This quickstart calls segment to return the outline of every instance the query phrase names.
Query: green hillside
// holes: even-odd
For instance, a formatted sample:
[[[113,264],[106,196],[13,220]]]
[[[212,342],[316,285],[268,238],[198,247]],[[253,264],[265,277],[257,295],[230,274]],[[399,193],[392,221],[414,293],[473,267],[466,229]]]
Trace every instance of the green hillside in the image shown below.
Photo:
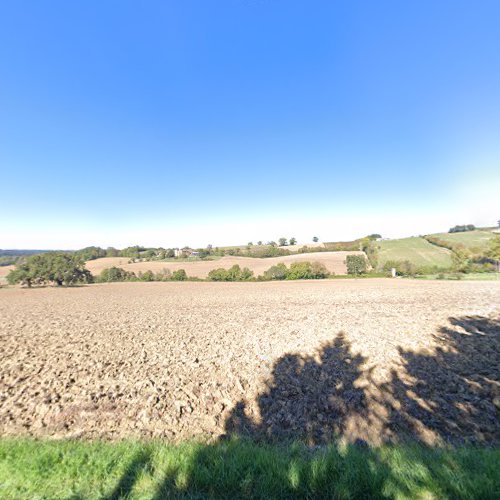
[[[461,244],[470,249],[480,251],[486,249],[490,240],[495,237],[495,234],[489,231],[479,230],[454,233],[440,233],[429,235],[435,237],[436,237],[453,245],[457,244]]]
[[[400,261],[407,260],[416,266],[435,266],[445,268],[451,266],[452,263],[450,250],[433,245],[421,237],[409,237],[409,238],[381,241],[377,242],[379,266],[381,269],[385,263],[390,260],[396,260]]]

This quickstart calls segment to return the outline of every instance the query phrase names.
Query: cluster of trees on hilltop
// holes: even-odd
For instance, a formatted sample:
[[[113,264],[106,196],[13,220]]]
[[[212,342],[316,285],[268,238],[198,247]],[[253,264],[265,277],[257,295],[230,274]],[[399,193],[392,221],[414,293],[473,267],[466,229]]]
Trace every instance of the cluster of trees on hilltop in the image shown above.
[[[467,225],[457,225],[449,229],[448,233],[454,233],[472,231],[476,229],[476,228],[473,224],[469,224]]]

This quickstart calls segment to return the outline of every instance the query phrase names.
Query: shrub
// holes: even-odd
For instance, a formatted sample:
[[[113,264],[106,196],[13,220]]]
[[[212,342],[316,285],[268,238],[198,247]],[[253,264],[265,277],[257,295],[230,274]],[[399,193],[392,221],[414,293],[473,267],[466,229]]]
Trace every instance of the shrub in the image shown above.
[[[452,228],[450,228],[448,232],[450,233],[463,232],[472,231],[476,229],[474,225],[470,224],[466,225],[457,225]]]
[[[399,260],[392,260],[390,261],[386,261],[382,269],[390,276],[391,269],[394,268],[396,269],[396,274],[400,276],[412,276],[416,274],[425,274],[423,273],[417,273],[417,269],[410,261],[406,260],[403,261]]]
[[[264,273],[263,277],[267,280],[284,280],[287,278],[288,270],[285,264],[279,262],[279,264],[272,266],[266,271]]]
[[[148,270],[143,273],[140,273],[139,275],[139,279],[142,281],[150,282],[156,280],[156,276],[154,274],[151,270]]]
[[[183,269],[178,269],[180,270],[173,271],[171,277],[172,280],[175,281],[186,281],[188,278],[186,271]]]
[[[366,258],[362,255],[348,255],[346,258],[347,273],[357,275],[366,273],[367,268],[366,263]]]
[[[135,274],[130,272],[125,271],[123,268],[115,267],[110,267],[112,268],[107,268],[102,271],[98,277],[96,281],[99,282],[116,282],[127,281],[133,278],[135,278]]]
[[[212,270],[208,273],[208,279],[211,281],[246,281],[250,280],[253,276],[253,272],[246,267],[241,269],[239,265],[235,265],[228,269],[220,268]]]
[[[323,264],[316,262],[312,263],[308,262],[295,262],[291,264],[286,277],[287,280],[306,279],[322,279],[328,277],[329,274],[326,268]]]

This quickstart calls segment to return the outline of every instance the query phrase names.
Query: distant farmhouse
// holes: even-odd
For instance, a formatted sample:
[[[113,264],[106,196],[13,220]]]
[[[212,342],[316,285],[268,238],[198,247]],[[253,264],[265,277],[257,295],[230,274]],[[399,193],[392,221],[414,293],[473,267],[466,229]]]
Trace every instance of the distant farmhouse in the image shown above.
[[[185,247],[181,249],[178,248],[174,249],[174,256],[180,258],[182,258],[195,257],[199,255],[199,252],[195,251],[189,247]]]

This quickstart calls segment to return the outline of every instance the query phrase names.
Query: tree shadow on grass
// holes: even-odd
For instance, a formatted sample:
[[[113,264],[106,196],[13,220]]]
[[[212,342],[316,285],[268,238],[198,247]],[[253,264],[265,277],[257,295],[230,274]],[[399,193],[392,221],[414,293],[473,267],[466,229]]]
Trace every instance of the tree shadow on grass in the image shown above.
[[[109,494],[105,496],[105,500],[116,500],[129,497],[130,496],[135,484],[143,471],[145,471],[151,464],[151,451],[148,447],[139,451],[135,454],[130,462],[126,467],[123,473],[115,487]]]

